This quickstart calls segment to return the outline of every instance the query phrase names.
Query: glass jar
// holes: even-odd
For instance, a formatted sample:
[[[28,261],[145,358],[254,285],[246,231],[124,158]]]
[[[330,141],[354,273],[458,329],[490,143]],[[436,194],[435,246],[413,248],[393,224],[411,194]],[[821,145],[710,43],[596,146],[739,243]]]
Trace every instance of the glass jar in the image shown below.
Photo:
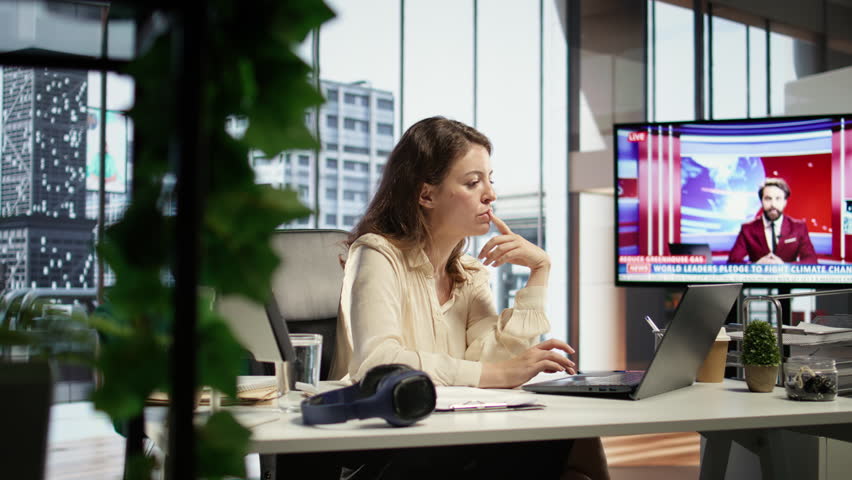
[[[784,384],[788,398],[796,400],[815,401],[831,401],[835,399],[838,389],[838,373],[833,359],[806,357],[790,357],[784,364]]]

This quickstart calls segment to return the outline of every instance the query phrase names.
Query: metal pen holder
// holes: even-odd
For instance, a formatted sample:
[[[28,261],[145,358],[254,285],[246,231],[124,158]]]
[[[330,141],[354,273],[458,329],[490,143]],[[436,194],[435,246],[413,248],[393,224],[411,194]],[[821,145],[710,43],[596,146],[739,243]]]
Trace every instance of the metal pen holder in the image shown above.
[[[780,300],[801,297],[834,295],[839,294],[852,294],[852,289],[840,289],[836,290],[832,290],[771,295],[749,296],[743,299],[743,332],[749,322],[750,314],[749,305],[755,301],[767,301],[772,303],[775,307],[776,313],[777,340],[781,359],[781,363],[776,381],[776,386],[783,386],[783,367],[785,363],[783,337],[783,309]]]

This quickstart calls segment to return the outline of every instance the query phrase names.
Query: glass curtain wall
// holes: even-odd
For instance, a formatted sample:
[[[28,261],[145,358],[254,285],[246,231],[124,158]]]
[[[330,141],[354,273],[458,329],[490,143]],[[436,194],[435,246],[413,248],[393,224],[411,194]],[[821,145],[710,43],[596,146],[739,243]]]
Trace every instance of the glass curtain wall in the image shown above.
[[[747,99],[748,79],[747,69],[748,65],[746,43],[746,25],[714,15],[710,20],[710,27],[712,31],[712,62],[710,70],[712,101],[708,117],[712,119],[737,118],[743,118],[748,116],[748,103]]]
[[[402,120],[402,131],[423,118],[440,115],[472,125],[474,118],[474,37],[473,33],[474,19],[474,2],[451,0],[409,0],[403,2],[404,10],[403,26],[405,39],[404,52],[404,63],[402,67],[404,114]],[[441,25],[439,34],[436,25]]]
[[[648,113],[653,121],[672,121],[693,119],[695,115],[694,97],[695,93],[695,75],[693,65],[695,58],[693,12],[690,7],[685,6],[686,2],[676,4],[653,0],[653,4],[650,8],[649,42],[653,42],[649,49],[652,53],[650,71],[649,98],[652,103]]]
[[[92,296],[102,280],[105,286],[114,283],[113,273],[106,271],[101,281],[94,248],[99,224],[109,225],[121,218],[131,193],[133,126],[126,114],[133,104],[133,82],[129,77],[113,74],[107,75],[105,107],[101,105],[101,72],[30,66],[0,65],[0,257],[0,289],[39,288],[74,292],[83,297]],[[52,2],[0,2],[0,52],[37,50],[59,55],[73,54],[101,57],[103,33],[100,15],[107,6],[81,3],[74,5]],[[135,29],[133,22],[110,20],[106,54],[108,58],[124,60],[133,58]],[[104,131],[106,139],[106,163],[103,172],[100,167],[100,139]],[[99,218],[99,203],[102,197],[105,203],[105,218]],[[105,189],[100,188],[100,177],[104,177]]]
[[[374,191],[387,158],[399,135],[401,89],[399,81],[401,41],[399,0],[346,0],[326,2],[336,13],[336,17],[321,27],[319,34],[320,45],[318,61],[321,85],[327,102],[319,108],[322,149],[314,174],[319,176],[319,227],[349,229],[358,221]]]
[[[852,35],[847,24],[840,25],[831,18],[840,14],[828,11],[825,33],[810,31],[798,26],[784,24],[765,17],[709,2],[705,10],[704,54],[705,111],[710,119],[745,118],[810,113],[799,104],[809,100],[797,98],[787,90],[790,83],[815,74],[852,65]],[[696,81],[694,77],[695,45],[693,34],[693,2],[681,0],[648,0],[649,35],[647,48],[649,61],[648,83],[649,119],[656,121],[688,120],[695,118],[693,103]],[[827,4],[824,8],[835,9],[843,7]]]
[[[258,182],[309,189],[307,197],[319,196],[317,227],[349,229],[360,219],[380,180],[387,157],[403,131],[418,120],[437,114],[475,126],[490,138],[494,146],[492,161],[498,197],[494,210],[518,233],[547,249],[553,260],[552,277],[565,289],[567,168],[567,48],[564,28],[565,0],[494,0],[489,2],[445,0],[326,0],[337,16],[320,29],[314,64],[319,66],[319,81],[327,102],[317,110],[322,147],[316,160],[314,152],[284,152],[273,159],[253,159]],[[506,265],[491,272],[497,307],[511,306],[515,291],[525,283],[528,272]],[[492,234],[469,240],[469,253],[476,253]],[[554,321],[553,335],[564,339],[566,327]],[[564,306],[556,306],[551,318],[566,319]],[[286,227],[311,228],[314,220]]]
[[[811,31],[800,25],[789,25],[775,20],[773,7],[780,9],[787,3],[789,8],[801,8],[794,2],[782,2],[779,6],[768,7],[763,16],[756,14],[754,4],[751,12],[739,11],[727,1],[722,5],[707,1],[704,16],[705,108],[710,119],[722,119],[811,114],[818,114],[828,109],[836,110],[843,99],[832,102],[831,95],[812,87],[798,87],[794,83],[816,74],[832,72],[852,65],[852,29],[848,20],[852,15],[848,7],[830,2],[814,4],[814,8],[824,8],[822,31]],[[649,0],[648,16],[649,28],[648,56],[649,60],[649,119],[657,121],[687,120],[695,117],[691,109],[695,80],[692,75],[695,47],[692,29],[693,22],[692,1],[674,0]],[[811,312],[812,306],[794,302],[793,311]],[[759,295],[769,293],[766,289],[750,289],[750,294]],[[758,308],[751,310],[761,317],[766,317],[768,309],[762,311]],[[832,91],[842,92],[842,86],[832,85]],[[796,23],[795,16],[788,16],[786,21]]]
[[[477,127],[487,134],[493,142],[492,165],[498,199],[495,205],[495,214],[508,220],[510,228],[530,241],[542,245],[544,239],[539,237],[539,183],[541,168],[541,153],[539,103],[541,58],[539,52],[540,11],[537,3],[520,0],[510,0],[499,2],[479,2],[477,25],[478,38]],[[527,269],[507,264],[498,269],[497,282],[498,307],[507,308],[515,292],[524,285],[528,276]],[[488,236],[473,241],[472,250],[477,252]],[[512,35],[506,35],[506,25],[512,25]]]
[[[767,63],[767,37],[765,28],[752,26],[747,26],[747,37],[748,79],[749,117],[763,117],[768,116],[769,108],[767,85],[768,72],[766,67]]]
[[[769,77],[770,115],[775,116],[783,116],[788,109],[788,97],[785,93],[787,84],[803,77],[817,73],[821,70],[818,48],[816,44],[816,35],[779,25],[771,25],[769,44]]]

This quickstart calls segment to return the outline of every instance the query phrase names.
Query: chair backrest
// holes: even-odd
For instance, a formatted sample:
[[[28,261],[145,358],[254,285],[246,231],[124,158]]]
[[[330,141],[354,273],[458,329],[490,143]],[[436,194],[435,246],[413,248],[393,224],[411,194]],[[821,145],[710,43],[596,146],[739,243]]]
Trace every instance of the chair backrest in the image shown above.
[[[273,273],[271,288],[290,333],[315,333],[323,335],[321,378],[327,379],[332,365],[336,340],[338,310],[343,278],[343,270],[339,258],[345,258],[347,251],[344,244],[349,232],[342,230],[280,230],[273,236],[273,248],[282,260],[281,266]]]

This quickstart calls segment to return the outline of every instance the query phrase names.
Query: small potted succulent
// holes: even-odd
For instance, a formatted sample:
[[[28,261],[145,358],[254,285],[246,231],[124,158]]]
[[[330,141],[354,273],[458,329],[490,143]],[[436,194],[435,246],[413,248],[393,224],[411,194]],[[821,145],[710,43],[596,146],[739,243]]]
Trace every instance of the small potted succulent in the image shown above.
[[[741,359],[745,369],[745,377],[749,390],[753,392],[771,392],[775,386],[780,362],[780,355],[776,337],[770,324],[764,321],[752,321],[746,327],[743,338],[743,349]]]

